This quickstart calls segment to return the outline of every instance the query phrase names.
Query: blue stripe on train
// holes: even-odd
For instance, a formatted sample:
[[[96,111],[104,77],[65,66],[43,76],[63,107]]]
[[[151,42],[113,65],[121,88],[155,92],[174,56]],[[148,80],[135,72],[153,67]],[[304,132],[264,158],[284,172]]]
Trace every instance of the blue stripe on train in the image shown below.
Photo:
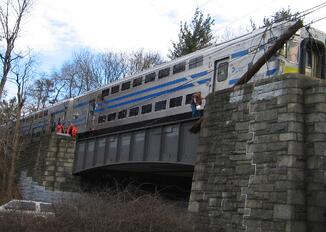
[[[246,50],[244,50],[231,54],[231,59],[233,59],[241,57],[246,55],[250,52],[249,51],[247,48]]]
[[[148,92],[162,88],[172,85],[182,82],[187,81],[187,79],[186,77],[182,77],[182,78],[177,79],[166,83],[142,90],[132,93],[119,97],[111,99],[109,99],[101,103],[100,106],[116,101],[118,101],[127,98],[142,94]],[[208,71],[204,71],[197,73],[190,76],[193,80],[194,79],[204,76],[208,74]],[[73,108],[78,108],[88,104],[88,102],[82,102],[78,104]]]
[[[268,76],[270,76],[276,74],[276,72],[279,70],[276,68],[273,69],[269,70],[266,72],[267,77]]]
[[[276,68],[272,69],[266,71],[266,76],[276,75],[275,74],[277,73],[278,69]],[[236,82],[241,78],[237,78],[235,79],[229,80],[229,85],[233,85],[237,83]]]
[[[192,87],[195,86],[191,83],[185,85],[183,85],[167,90],[166,90],[148,95],[141,97],[133,99],[120,103],[106,107],[106,109],[111,109],[119,107],[125,105],[135,103],[141,101],[147,100],[153,98],[166,94],[177,91]],[[95,110],[95,112],[101,112],[105,110],[105,108],[103,108]]]
[[[212,78],[209,78],[205,79],[202,80],[196,82],[201,85],[202,84],[209,82],[211,79]]]

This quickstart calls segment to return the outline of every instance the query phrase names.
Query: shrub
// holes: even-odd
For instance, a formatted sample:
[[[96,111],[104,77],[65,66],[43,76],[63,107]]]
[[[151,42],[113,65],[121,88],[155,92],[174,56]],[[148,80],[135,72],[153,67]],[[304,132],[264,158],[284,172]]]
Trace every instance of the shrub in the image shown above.
[[[8,232],[15,231],[34,231],[44,231],[53,232],[57,231],[64,232],[75,232],[79,231],[96,232],[106,231],[115,232],[171,232],[177,231],[182,232],[194,231],[192,221],[185,208],[178,206],[174,203],[163,200],[156,194],[133,195],[127,192],[111,193],[82,194],[78,197],[63,200],[55,204],[56,217],[35,218],[17,214],[6,215],[0,218],[0,231],[4,231]]]

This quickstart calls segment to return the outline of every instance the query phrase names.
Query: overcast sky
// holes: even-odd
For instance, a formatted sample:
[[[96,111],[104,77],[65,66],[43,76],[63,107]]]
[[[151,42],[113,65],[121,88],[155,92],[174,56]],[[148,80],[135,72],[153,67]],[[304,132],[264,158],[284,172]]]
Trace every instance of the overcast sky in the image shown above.
[[[34,5],[23,24],[23,30],[19,39],[16,44],[17,49],[31,48],[39,60],[38,70],[46,72],[60,68],[62,63],[70,58],[72,52],[82,48],[87,48],[97,51],[109,50],[119,52],[129,52],[142,48],[146,50],[157,51],[166,56],[171,46],[171,41],[176,41],[179,30],[180,21],[190,21],[197,6],[205,15],[210,14],[215,21],[214,30],[215,35],[223,34],[227,27],[229,31],[238,32],[249,26],[250,17],[260,26],[263,18],[272,14],[281,8],[290,8],[294,11],[303,11],[324,2],[320,0],[311,0],[307,1],[299,0],[211,0],[34,0]],[[305,18],[307,22],[326,16],[326,7]],[[313,26],[326,32],[326,19],[317,23]]]

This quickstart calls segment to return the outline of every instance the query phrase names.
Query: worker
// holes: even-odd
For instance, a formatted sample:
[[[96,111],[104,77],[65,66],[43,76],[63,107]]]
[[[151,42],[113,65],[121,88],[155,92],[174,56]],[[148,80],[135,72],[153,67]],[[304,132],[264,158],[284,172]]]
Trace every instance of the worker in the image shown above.
[[[199,117],[200,115],[200,110],[202,110],[202,100],[205,99],[201,96],[201,92],[199,91],[200,92],[195,92],[192,96],[191,106],[192,112],[192,117]]]
[[[64,133],[64,127],[61,123],[60,121],[57,123],[56,130],[55,129],[56,133]]]
[[[76,138],[78,133],[78,128],[74,125],[73,124],[71,136],[74,138]]]

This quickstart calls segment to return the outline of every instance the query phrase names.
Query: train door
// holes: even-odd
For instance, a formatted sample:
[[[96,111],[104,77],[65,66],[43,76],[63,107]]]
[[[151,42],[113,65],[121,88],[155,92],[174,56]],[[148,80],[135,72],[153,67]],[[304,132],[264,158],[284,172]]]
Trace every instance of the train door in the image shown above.
[[[214,68],[213,87],[213,91],[215,91],[227,88],[228,86],[228,76],[229,62],[229,58],[223,58],[225,59],[216,60],[214,64]]]
[[[90,100],[89,103],[88,113],[87,120],[87,127],[93,128],[95,126],[94,123],[95,117],[94,119],[95,115],[94,115],[95,113],[96,103],[94,99],[92,100]]]
[[[325,46],[323,43],[312,38],[307,38],[302,41],[300,47],[300,63],[299,67],[300,73],[301,73],[308,76],[318,78],[325,79]]]

